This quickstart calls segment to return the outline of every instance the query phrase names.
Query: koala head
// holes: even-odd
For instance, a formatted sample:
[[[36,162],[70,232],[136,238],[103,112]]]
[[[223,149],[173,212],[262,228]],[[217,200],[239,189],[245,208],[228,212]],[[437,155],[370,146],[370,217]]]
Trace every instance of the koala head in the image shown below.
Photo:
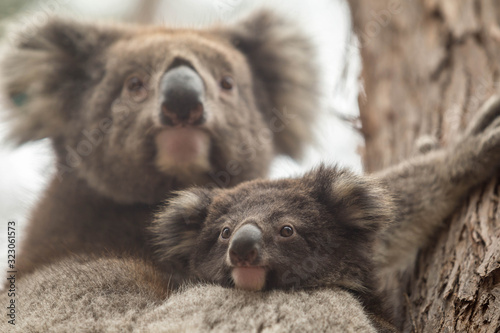
[[[179,193],[158,216],[151,230],[157,250],[158,258],[165,263],[203,280],[250,290],[304,288],[335,285],[361,292],[373,289],[374,277],[372,261],[373,248],[379,232],[392,221],[392,199],[373,179],[354,175],[348,171],[335,168],[320,167],[301,178],[270,181],[257,180],[241,184],[233,189],[217,189],[211,190],[196,188]]]
[[[265,175],[272,157],[280,152],[297,158],[303,144],[310,136],[310,124],[317,107],[317,77],[312,46],[292,25],[269,12],[262,11],[236,24],[205,29],[170,29],[162,27],[93,24],[56,18],[39,27],[20,32],[1,63],[2,90],[8,103],[8,117],[11,121],[11,138],[19,143],[50,137],[56,152],[59,180],[71,174],[85,180],[89,186],[104,195],[122,203],[159,203],[167,192],[194,184],[224,187]]]

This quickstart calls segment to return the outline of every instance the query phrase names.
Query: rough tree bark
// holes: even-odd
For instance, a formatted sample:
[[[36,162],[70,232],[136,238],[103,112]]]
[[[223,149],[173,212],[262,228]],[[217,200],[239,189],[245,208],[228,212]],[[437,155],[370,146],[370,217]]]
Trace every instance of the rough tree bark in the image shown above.
[[[421,136],[430,134],[437,137],[441,145],[446,145],[459,134],[482,102],[494,93],[500,93],[499,81],[500,69],[500,2],[496,0],[350,0],[354,29],[360,38],[365,96],[360,97],[361,118],[366,144],[363,158],[366,171],[372,172],[393,164],[415,153],[415,142]],[[415,270],[405,289],[405,323],[406,331],[428,332],[500,332],[500,218],[498,188],[499,179],[495,179],[473,192],[427,248],[420,253]]]

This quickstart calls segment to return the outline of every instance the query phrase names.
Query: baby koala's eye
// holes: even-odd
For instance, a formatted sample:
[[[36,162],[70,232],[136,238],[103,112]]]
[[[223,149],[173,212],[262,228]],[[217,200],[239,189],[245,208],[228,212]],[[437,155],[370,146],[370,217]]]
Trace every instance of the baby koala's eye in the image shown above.
[[[130,76],[125,82],[125,87],[127,90],[131,98],[136,102],[141,102],[145,100],[147,98],[148,94],[145,84],[143,80],[137,76]]]
[[[230,236],[231,232],[229,228],[227,227],[226,227],[222,229],[221,234],[221,238],[226,239],[228,239]]]
[[[289,237],[293,235],[294,231],[292,227],[287,225],[281,228],[280,235],[283,237]]]
[[[231,90],[232,89],[234,85],[234,81],[232,77],[230,76],[225,76],[221,79],[220,84],[220,85],[223,89],[227,90]]]

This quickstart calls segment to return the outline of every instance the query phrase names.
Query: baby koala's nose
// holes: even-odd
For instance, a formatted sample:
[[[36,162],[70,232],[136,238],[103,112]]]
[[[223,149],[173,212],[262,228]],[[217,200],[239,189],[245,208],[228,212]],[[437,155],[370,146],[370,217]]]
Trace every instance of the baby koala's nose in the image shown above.
[[[246,224],[238,230],[234,234],[229,247],[229,257],[232,264],[238,266],[247,266],[256,264],[259,258],[262,239],[262,232],[258,227],[252,224]]]
[[[204,97],[204,85],[202,80],[196,71],[186,65],[182,65],[170,69],[165,73],[161,80],[161,104],[160,119],[161,123],[168,126],[189,125],[201,125],[205,120],[205,113],[203,101]]]

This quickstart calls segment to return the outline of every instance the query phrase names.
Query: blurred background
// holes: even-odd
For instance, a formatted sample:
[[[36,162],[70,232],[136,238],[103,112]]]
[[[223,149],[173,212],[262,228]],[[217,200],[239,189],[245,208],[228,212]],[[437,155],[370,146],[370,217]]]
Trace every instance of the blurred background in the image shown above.
[[[271,8],[301,25],[318,48],[324,94],[322,110],[310,110],[319,114],[316,135],[316,144],[308,149],[302,161],[296,162],[288,158],[278,157],[272,167],[270,177],[279,178],[300,174],[321,162],[346,166],[358,172],[362,171],[360,156],[357,152],[364,144],[356,129],[359,125],[357,100],[359,92],[360,59],[355,37],[351,34],[348,6],[341,0],[312,0],[308,1],[292,0],[283,1],[217,0],[53,0],[46,1],[27,0],[1,0],[0,5],[0,54],[12,39],[9,30],[12,25],[41,25],[50,15],[57,14],[87,20],[98,19],[142,23],[154,23],[177,27],[201,27],[220,22],[228,23],[244,16],[259,7]],[[47,139],[13,148],[4,138],[9,125],[0,121],[0,265],[4,265],[6,254],[6,239],[7,221],[14,220],[20,230],[25,224],[31,207],[36,201],[54,170],[52,153]],[[22,230],[17,233],[19,241],[22,237]],[[0,99],[0,116],[3,103]]]

